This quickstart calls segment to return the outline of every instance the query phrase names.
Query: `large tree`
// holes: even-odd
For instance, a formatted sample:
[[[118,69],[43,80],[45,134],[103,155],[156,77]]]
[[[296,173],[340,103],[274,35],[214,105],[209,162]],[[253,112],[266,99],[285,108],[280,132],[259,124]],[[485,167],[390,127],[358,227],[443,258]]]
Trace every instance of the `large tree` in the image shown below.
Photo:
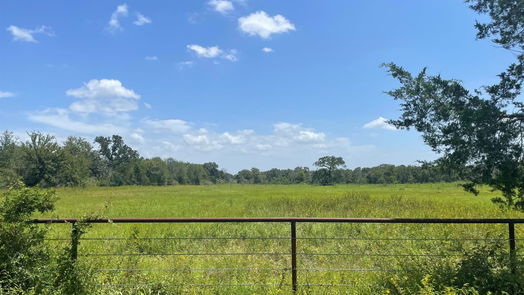
[[[325,156],[318,159],[313,165],[321,168],[315,172],[314,177],[319,184],[323,185],[334,185],[337,181],[337,173],[340,167],[345,167],[345,162],[342,157],[329,156]]]
[[[404,129],[413,128],[422,133],[424,141],[442,157],[435,162],[458,172],[469,182],[463,186],[470,192],[477,194],[476,185],[486,184],[502,193],[502,197],[493,198],[494,202],[498,203],[506,207],[524,210],[524,106],[521,95],[521,89],[524,78],[524,0],[467,0],[473,10],[479,13],[489,15],[491,22],[475,24],[478,39],[490,38],[497,45],[514,53],[517,59],[503,72],[498,75],[499,79],[498,83],[470,91],[466,89],[459,80],[443,78],[439,75],[428,75],[425,68],[415,76],[394,63],[385,64],[389,73],[401,83],[400,87],[387,93],[400,102],[402,114],[399,119],[390,121],[397,127]]]

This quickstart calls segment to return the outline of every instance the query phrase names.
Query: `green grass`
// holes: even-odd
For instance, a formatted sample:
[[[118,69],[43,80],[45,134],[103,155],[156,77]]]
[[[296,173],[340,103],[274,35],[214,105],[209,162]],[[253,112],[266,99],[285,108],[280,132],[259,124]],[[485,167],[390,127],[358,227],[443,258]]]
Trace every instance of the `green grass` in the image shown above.
[[[479,197],[466,193],[456,184],[425,184],[421,185],[345,185],[329,187],[302,185],[226,185],[204,186],[63,188],[57,190],[58,199],[56,211],[44,217],[77,217],[93,213],[106,217],[273,217],[277,216],[318,217],[402,217],[425,218],[523,218],[524,214],[510,211],[503,212],[489,201],[495,194],[483,189]],[[452,240],[464,238],[507,238],[507,225],[499,225],[304,224],[297,224],[298,238],[336,237],[348,240],[298,240],[298,253],[359,254],[354,256],[299,255],[297,267],[312,269],[299,271],[299,284],[355,284],[355,287],[302,287],[300,292],[315,294],[370,294],[378,292],[386,279],[397,273],[418,280],[426,271],[452,263],[461,257],[358,256],[362,254],[454,254],[461,254],[483,242],[471,240],[463,241]],[[96,269],[106,269],[97,272],[99,284],[132,284],[136,283],[159,284],[159,288],[170,288],[170,293],[259,294],[289,294],[289,274],[290,256],[286,255],[245,256],[81,256],[80,260]],[[154,254],[167,253],[290,253],[289,224],[99,224],[91,227],[84,238],[117,237],[126,239],[114,241],[82,240],[79,254],[128,253]],[[262,287],[186,287],[177,285],[194,284],[246,284],[259,283],[277,285]],[[179,237],[239,237],[234,240],[217,239],[213,240],[143,240],[144,237],[170,238]],[[50,225],[52,236],[66,238],[70,227],[66,225]],[[319,271],[318,269],[349,269],[400,269],[399,273],[371,271]],[[202,271],[189,269],[205,269],[257,268],[251,271],[229,270]],[[443,238],[451,240],[391,240],[396,238]],[[133,271],[139,269],[176,269],[176,271]],[[284,239],[260,240],[245,237],[280,237]],[[523,237],[523,226],[517,225],[517,237]],[[107,287],[125,292],[127,286]],[[107,271],[107,269],[129,269],[127,271]],[[503,241],[500,247],[506,247],[507,242]]]

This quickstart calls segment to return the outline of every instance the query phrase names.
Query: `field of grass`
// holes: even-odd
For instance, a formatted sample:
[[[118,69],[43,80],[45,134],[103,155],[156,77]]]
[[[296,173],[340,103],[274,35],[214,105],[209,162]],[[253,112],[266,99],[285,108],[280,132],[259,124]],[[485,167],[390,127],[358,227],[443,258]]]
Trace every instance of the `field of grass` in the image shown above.
[[[121,292],[137,293],[137,288],[165,290],[169,293],[210,294],[286,294],[290,292],[290,257],[289,224],[98,224],[91,227],[80,244],[79,260],[95,269],[100,288]],[[344,185],[329,187],[302,185],[225,185],[203,186],[63,188],[57,190],[58,199],[56,211],[44,217],[80,217],[88,213],[106,217],[274,217],[278,216],[313,217],[402,217],[425,218],[523,218],[524,214],[510,211],[503,212],[489,201],[495,194],[484,189],[478,197],[466,193],[456,184],[426,184],[422,185]],[[373,294],[379,292],[388,278],[397,275],[407,280],[419,281],[424,274],[436,268],[445,268],[460,259],[462,254],[481,244],[500,243],[500,247],[507,247],[507,241],[496,241],[507,237],[507,225],[301,224],[297,224],[299,283],[301,294]],[[69,225],[49,225],[53,237],[66,239],[70,229]],[[172,255],[188,253],[266,253],[261,255]],[[524,226],[517,225],[517,237],[524,237]],[[67,241],[49,241],[58,245]],[[111,256],[114,254],[130,254],[126,256]],[[183,238],[209,238],[200,240]],[[274,239],[257,239],[268,236]]]

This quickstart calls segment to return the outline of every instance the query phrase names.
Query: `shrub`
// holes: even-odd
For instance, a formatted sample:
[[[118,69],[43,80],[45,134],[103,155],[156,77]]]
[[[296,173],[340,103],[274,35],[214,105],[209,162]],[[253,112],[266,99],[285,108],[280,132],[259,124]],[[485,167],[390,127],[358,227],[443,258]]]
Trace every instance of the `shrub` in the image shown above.
[[[45,243],[46,228],[30,222],[32,215],[37,212],[44,213],[54,210],[54,203],[56,199],[54,191],[27,187],[23,183],[19,182],[14,184],[6,191],[0,204],[0,294],[37,294],[54,295],[62,294],[73,295],[88,294],[89,286],[93,277],[86,266],[78,264],[76,260],[71,255],[73,244],[66,247],[61,251],[53,253],[52,249]],[[81,235],[85,232],[87,224],[80,222],[74,225],[77,230],[72,233],[72,239],[77,245]]]
[[[44,277],[50,272],[51,258],[49,250],[44,243],[45,229],[27,221],[35,211],[43,213],[53,210],[55,195],[53,191],[44,190],[36,188],[29,188],[20,183],[16,183],[7,190],[0,205],[0,289],[7,289],[18,288],[22,290],[34,289],[38,292],[44,289],[49,280]]]

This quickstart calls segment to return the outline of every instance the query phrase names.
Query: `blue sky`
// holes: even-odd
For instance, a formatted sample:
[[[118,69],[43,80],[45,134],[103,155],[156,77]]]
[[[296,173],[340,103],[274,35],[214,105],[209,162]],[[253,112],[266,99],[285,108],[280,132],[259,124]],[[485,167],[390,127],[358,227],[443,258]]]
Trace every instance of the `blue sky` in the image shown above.
[[[279,0],[93,1],[44,1],[2,0],[0,4],[0,129],[13,131],[22,141],[27,131],[37,130],[53,134],[61,141],[69,135],[83,136],[91,140],[98,135],[119,134],[144,156],[159,156],[200,163],[214,161],[230,172],[252,167],[264,169],[309,166],[319,157],[325,155],[343,156],[349,167],[377,165],[383,163],[410,164],[435,158],[416,132],[395,130],[383,121],[398,116],[398,104],[382,92],[398,86],[382,67],[380,63],[393,61],[414,72],[427,65],[430,73],[441,73],[444,77],[461,79],[470,89],[494,82],[497,76],[513,58],[511,54],[485,41],[475,40],[474,21],[483,17],[473,13],[463,2],[454,0],[426,1],[285,1]]]

